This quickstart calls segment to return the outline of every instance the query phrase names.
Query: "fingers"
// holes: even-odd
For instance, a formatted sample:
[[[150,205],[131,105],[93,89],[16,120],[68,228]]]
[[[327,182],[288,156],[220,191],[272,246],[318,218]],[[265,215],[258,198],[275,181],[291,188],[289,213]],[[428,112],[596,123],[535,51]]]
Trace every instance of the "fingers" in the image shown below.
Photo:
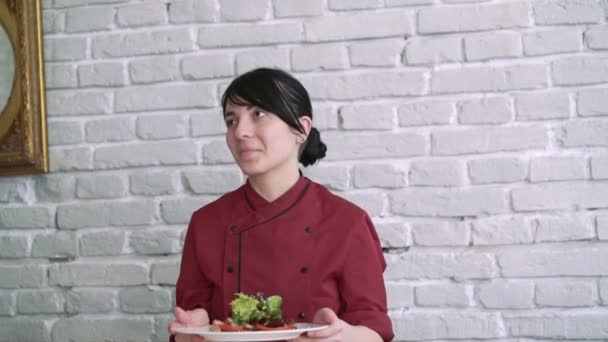
[[[317,339],[326,338],[340,334],[342,330],[341,320],[337,316],[334,311],[328,308],[325,308],[318,310],[313,319],[313,323],[326,324],[329,326],[327,328],[318,331],[308,332],[306,336],[313,339]]]
[[[172,335],[176,333],[176,329],[178,328],[187,327],[187,325],[182,323],[176,322],[178,321],[174,321],[169,324],[168,329],[169,333]]]
[[[185,325],[189,325],[192,321],[191,317],[188,312],[184,310],[179,307],[175,307],[174,310],[174,315],[176,319],[176,321],[180,323]]]

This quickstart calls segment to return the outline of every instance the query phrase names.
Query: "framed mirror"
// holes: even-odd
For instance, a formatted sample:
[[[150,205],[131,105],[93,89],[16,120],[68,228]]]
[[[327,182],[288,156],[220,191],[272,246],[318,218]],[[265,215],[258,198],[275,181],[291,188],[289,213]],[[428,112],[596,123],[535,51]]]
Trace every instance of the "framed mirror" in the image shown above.
[[[48,172],[48,148],[47,144],[43,52],[41,7],[40,0],[0,0],[0,176]]]

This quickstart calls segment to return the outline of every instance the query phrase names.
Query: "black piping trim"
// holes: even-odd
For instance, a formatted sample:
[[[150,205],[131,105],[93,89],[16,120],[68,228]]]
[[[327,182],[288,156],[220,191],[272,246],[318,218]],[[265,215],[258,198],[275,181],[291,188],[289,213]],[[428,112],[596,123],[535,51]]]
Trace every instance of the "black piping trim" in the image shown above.
[[[242,254],[242,233],[243,233],[256,227],[263,224],[275,219],[285,214],[299,203],[303,198],[307,192],[312,181],[308,180],[308,182],[297,199],[288,207],[282,211],[275,215],[263,221],[254,224],[239,232],[238,249],[238,260],[237,283],[237,292],[241,292],[241,286]]]
[[[256,209],[251,202],[251,201],[247,195],[245,191],[244,193],[244,197],[245,197],[247,203],[251,209],[255,211]]]

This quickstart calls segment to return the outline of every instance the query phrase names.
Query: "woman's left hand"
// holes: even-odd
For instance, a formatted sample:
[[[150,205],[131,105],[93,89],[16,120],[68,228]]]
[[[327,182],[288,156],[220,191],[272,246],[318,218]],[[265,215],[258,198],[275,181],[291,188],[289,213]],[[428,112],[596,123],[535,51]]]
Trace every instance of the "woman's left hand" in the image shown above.
[[[290,340],[290,342],[307,342],[311,341],[318,342],[335,342],[344,341],[344,332],[352,327],[347,323],[340,319],[338,317],[334,311],[328,308],[324,308],[317,311],[313,319],[313,323],[326,324],[329,326],[322,330],[307,333],[302,335],[295,339]]]

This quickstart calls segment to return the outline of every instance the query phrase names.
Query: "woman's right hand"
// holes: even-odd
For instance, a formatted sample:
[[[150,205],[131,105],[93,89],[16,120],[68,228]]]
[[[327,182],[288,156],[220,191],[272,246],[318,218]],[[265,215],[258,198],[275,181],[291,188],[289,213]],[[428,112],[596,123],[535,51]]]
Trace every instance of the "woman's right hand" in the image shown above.
[[[178,307],[175,307],[174,312],[175,320],[169,324],[168,330],[171,335],[175,334],[175,342],[204,342],[205,340],[203,337],[194,335],[176,334],[176,329],[183,327],[197,327],[209,324],[209,320],[208,313],[202,308],[186,311]]]

